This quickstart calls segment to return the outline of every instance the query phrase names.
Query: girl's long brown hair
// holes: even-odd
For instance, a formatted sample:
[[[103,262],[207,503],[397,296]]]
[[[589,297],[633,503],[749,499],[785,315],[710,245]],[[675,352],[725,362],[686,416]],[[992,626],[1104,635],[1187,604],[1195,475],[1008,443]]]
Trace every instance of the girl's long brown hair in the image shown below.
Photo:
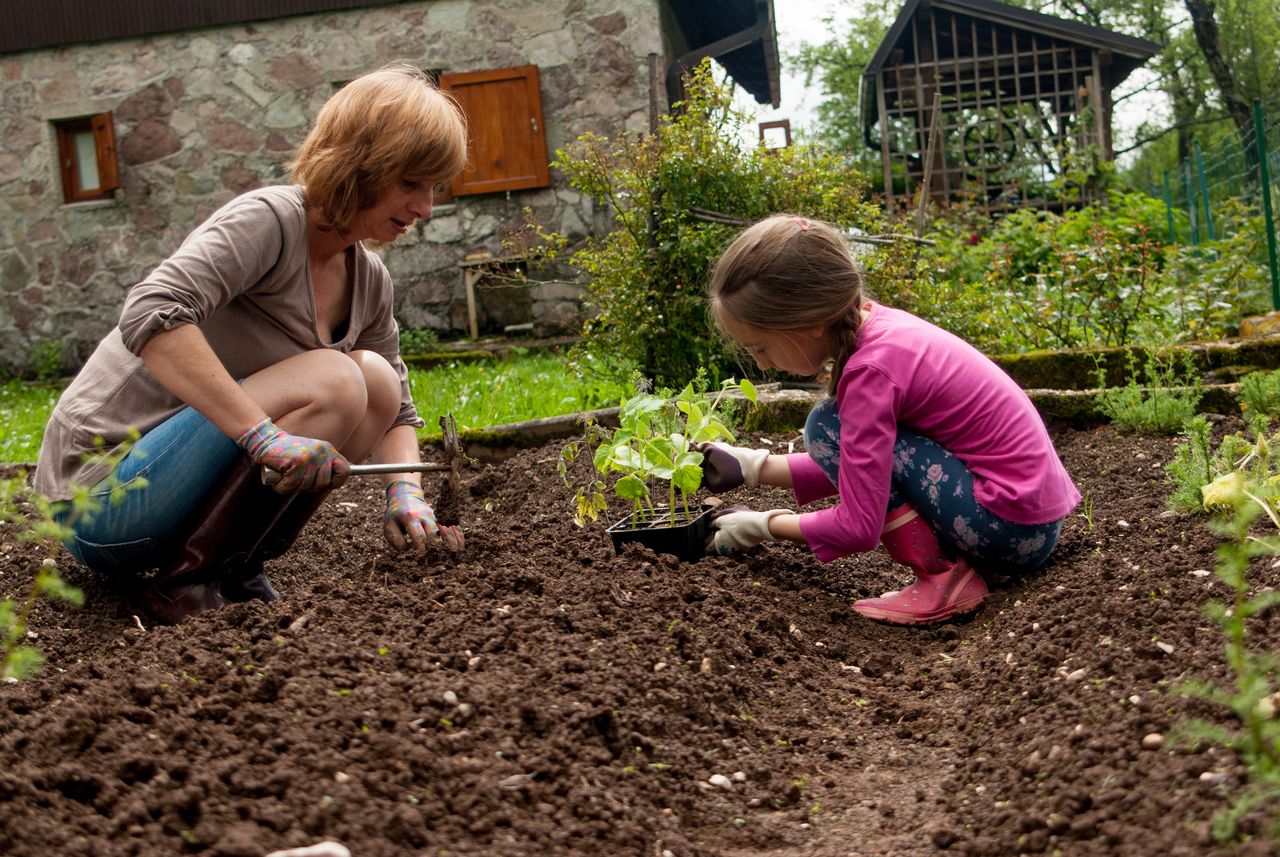
[[[842,368],[856,348],[863,299],[864,275],[852,258],[846,241],[831,224],[792,215],[774,215],[747,228],[733,240],[714,265],[709,279],[708,296],[712,317],[720,324],[725,315],[757,329],[779,332],[796,332],[822,327],[827,330],[834,362],[828,392],[834,396]]]

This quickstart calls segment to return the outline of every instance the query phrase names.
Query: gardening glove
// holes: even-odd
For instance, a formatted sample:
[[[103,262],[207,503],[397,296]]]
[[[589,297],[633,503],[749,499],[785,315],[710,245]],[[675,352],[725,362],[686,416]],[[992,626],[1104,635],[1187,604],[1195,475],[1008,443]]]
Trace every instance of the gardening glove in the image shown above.
[[[691,449],[704,455],[702,466],[704,483],[710,491],[718,493],[742,486],[753,487],[758,486],[761,468],[770,454],[767,450],[736,447],[716,442],[691,443]]]
[[[769,530],[769,524],[772,518],[781,514],[793,514],[789,509],[775,509],[763,512],[756,512],[741,506],[731,506],[713,511],[710,527],[716,531],[709,544],[710,552],[722,555],[756,546],[766,541],[778,540]]]
[[[433,509],[425,499],[421,486],[407,480],[397,480],[388,485],[386,490],[387,498],[384,532],[387,541],[398,550],[404,551],[412,547],[421,553],[431,544],[441,541],[448,549],[456,551],[464,547],[464,538],[460,528],[452,526],[438,526]]]
[[[350,464],[332,444],[324,440],[292,435],[278,428],[270,418],[265,418],[235,441],[254,463],[278,472],[282,478],[272,486],[280,494],[320,491],[340,487],[350,475]]]

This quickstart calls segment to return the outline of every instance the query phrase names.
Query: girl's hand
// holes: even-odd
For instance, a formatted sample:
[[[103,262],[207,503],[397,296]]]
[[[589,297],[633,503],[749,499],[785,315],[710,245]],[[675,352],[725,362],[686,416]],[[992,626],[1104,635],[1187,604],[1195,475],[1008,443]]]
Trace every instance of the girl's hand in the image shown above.
[[[428,546],[439,541],[453,551],[461,550],[464,546],[464,539],[461,529],[457,527],[437,525],[433,508],[425,499],[421,486],[406,480],[398,480],[388,485],[384,532],[387,541],[398,550],[404,551],[412,547],[419,552],[425,551]]]
[[[759,485],[761,469],[769,456],[768,450],[736,447],[716,442],[691,443],[691,449],[704,455],[702,464],[704,483],[711,492],[721,492],[744,486],[753,487]]]
[[[270,418],[265,418],[235,441],[255,463],[281,473],[281,479],[272,486],[276,492],[283,494],[318,491],[340,487],[350,475],[350,464],[332,444],[324,440],[292,435],[278,428]]]
[[[722,555],[756,546],[764,542],[779,539],[770,530],[770,522],[775,516],[793,513],[788,509],[776,509],[763,512],[752,511],[741,506],[731,506],[714,511],[710,525],[716,532],[708,544],[709,552]]]

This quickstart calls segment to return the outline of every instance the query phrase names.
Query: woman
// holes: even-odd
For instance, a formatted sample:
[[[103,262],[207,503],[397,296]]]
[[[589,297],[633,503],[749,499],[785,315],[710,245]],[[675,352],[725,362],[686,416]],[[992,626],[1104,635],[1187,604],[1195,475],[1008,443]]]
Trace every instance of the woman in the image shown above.
[[[54,507],[75,532],[66,545],[80,563],[110,576],[156,570],[143,591],[143,608],[157,620],[170,624],[230,601],[279,599],[262,565],[285,552],[328,493],[347,479],[350,461],[417,462],[416,427],[423,425],[414,408],[399,352],[389,273],[363,242],[391,243],[432,212],[432,186],[459,173],[465,164],[466,130],[460,110],[422,72],[406,64],[394,64],[348,83],[324,105],[292,166],[293,185],[250,190],[216,212],[127,296],[117,327],[102,341],[55,408],[45,432],[34,485],[53,501],[69,501],[75,486],[89,485],[101,511],[79,520],[66,502]],[[437,526],[415,473],[387,475],[386,538],[396,549],[423,548],[439,539],[455,550],[463,545],[459,529]],[[142,434],[111,475],[98,438],[111,450],[126,442],[132,427]],[[261,484],[263,466],[283,475],[273,489]],[[114,483],[130,488],[119,503],[107,502]]]

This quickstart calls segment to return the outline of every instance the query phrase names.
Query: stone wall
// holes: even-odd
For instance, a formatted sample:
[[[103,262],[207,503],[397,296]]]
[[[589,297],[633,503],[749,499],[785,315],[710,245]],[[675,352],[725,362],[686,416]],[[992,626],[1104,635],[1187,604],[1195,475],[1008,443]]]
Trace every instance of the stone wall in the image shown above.
[[[62,343],[65,369],[75,368],[115,322],[125,292],[169,253],[211,212],[244,190],[285,181],[287,161],[334,85],[398,58],[450,72],[538,65],[549,153],[587,131],[608,134],[647,127],[650,51],[664,53],[658,0],[430,0],[0,56],[0,369],[22,370],[36,350]],[[553,172],[551,188],[467,197],[438,208],[428,228],[421,225],[382,253],[397,285],[397,317],[403,325],[434,328],[446,334],[466,331],[467,313],[459,261],[478,250],[502,255],[502,235],[531,207],[542,222],[574,236],[601,225],[602,214]],[[114,114],[122,186],[115,200],[64,205],[52,121],[107,111]],[[499,290],[484,293],[479,303],[482,328],[510,322],[514,311],[540,312],[543,329],[574,324],[577,292],[562,283],[546,283],[507,307]]]

